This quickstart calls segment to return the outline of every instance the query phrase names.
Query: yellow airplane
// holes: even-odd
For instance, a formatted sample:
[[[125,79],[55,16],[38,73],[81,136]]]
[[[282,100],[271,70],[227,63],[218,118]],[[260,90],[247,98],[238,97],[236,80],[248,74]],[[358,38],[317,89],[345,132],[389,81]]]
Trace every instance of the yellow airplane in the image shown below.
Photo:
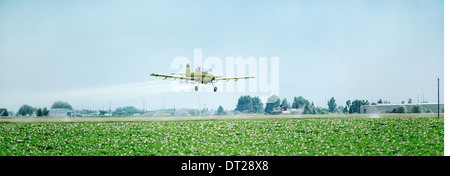
[[[233,78],[236,82],[238,79],[244,79],[255,78],[254,76],[250,76],[230,77],[225,77],[215,76],[205,71],[200,67],[197,67],[196,71],[191,73],[190,70],[190,66],[188,63],[186,66],[186,72],[185,74],[181,73],[161,74],[157,74],[153,73],[149,75],[151,76],[160,77],[164,77],[164,79],[171,78],[177,79],[186,80],[186,82],[190,81],[194,81],[202,84],[206,84],[211,83],[214,87],[214,92],[217,92],[217,88],[218,87],[214,86],[214,83],[222,80],[226,81],[233,80]],[[198,91],[198,86],[195,86],[195,91]]]

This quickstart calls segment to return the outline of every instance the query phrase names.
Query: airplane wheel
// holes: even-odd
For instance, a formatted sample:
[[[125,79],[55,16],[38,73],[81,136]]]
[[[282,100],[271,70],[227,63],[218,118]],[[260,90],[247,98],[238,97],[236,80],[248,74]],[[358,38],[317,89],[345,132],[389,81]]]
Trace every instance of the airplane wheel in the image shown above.
[[[198,91],[198,86],[195,86],[195,91]]]
[[[217,87],[214,87],[214,92],[217,92],[218,88],[217,90]]]

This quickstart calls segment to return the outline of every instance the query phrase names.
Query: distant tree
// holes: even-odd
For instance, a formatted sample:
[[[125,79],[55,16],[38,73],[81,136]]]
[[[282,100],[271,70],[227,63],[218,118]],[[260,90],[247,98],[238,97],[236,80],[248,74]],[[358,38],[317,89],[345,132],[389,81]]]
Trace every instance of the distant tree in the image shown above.
[[[122,115],[120,116],[129,115],[133,115],[135,113],[139,113],[142,111],[138,109],[133,106],[127,106],[125,107],[120,107],[115,110],[113,114],[114,115]]]
[[[264,111],[265,113],[270,114],[272,113],[273,109],[280,106],[280,100],[278,96],[274,95],[273,95],[269,97],[266,103],[266,105]]]
[[[337,105],[335,100],[333,96],[328,102],[327,105],[328,103],[328,107],[331,113],[334,113],[336,110]]]
[[[8,110],[6,108],[4,109],[0,109],[0,116],[9,116]]]
[[[404,104],[404,101],[402,101],[401,104]]]
[[[244,95],[246,96],[241,96],[238,100],[238,105],[237,103],[235,111],[238,111],[242,113],[249,113],[253,112],[253,103],[252,98],[248,95]]]
[[[35,108],[34,108],[31,106],[25,104],[23,105],[19,108],[19,109],[17,113],[18,115],[27,116],[27,115],[30,116],[35,112]]]
[[[100,110],[99,109],[99,114],[100,116],[104,116],[107,112],[108,111]]]
[[[312,114],[317,114],[318,113],[317,108],[318,107],[315,107],[313,102],[312,102],[310,107],[311,113]]]
[[[80,113],[83,114],[92,114],[97,113],[97,110],[87,109],[83,109],[83,111],[82,109]],[[136,112],[133,111],[133,113],[137,113],[142,111],[140,110],[139,110]]]
[[[311,107],[311,106],[310,102],[301,96],[297,97],[294,97],[294,102],[293,100],[292,108],[296,109],[300,109],[303,108],[303,114],[312,114]]]
[[[339,106],[338,105],[337,110],[336,112],[341,114],[344,113],[345,109],[343,106]]]
[[[349,114],[353,113],[353,110],[351,106],[351,100],[347,100],[346,103],[346,104],[348,108],[348,113],[351,113]]]
[[[196,109],[191,109],[187,111],[189,112],[188,113],[191,115],[199,115],[199,111]]]
[[[281,102],[281,106],[285,107],[289,107],[289,105],[286,99],[287,98],[283,99],[282,104]]]
[[[225,115],[226,113],[223,108],[222,106],[219,106],[217,110],[217,115]]]
[[[329,114],[330,113],[328,109],[319,107],[317,107],[317,109],[318,113],[316,114]]]
[[[397,113],[407,113],[407,109],[406,106],[402,105],[401,105],[397,107],[396,112]]]
[[[428,113],[432,113],[432,110],[430,108],[426,108],[426,111],[424,112]]]
[[[411,110],[412,113],[422,113],[422,107],[418,105],[414,105],[412,109]]]
[[[45,107],[42,111],[43,116],[49,116],[49,110]]]
[[[59,108],[63,108],[73,110],[72,106],[68,103],[66,102],[60,101],[56,101],[58,102],[54,102],[51,108],[52,109]]]
[[[383,104],[383,100],[381,99],[380,99],[376,102],[379,104]]]
[[[364,105],[369,105],[369,101],[367,100],[361,100],[355,99],[357,100],[352,101],[352,103],[350,107],[350,113],[360,113],[360,107]]]
[[[346,105],[343,110],[344,115],[345,114],[348,114],[348,107]]]
[[[36,112],[36,116],[40,117],[43,116],[43,113],[41,108],[38,108]]]
[[[412,99],[410,98],[409,97],[408,104],[412,104]]]
[[[263,113],[264,107],[262,106],[264,106],[259,97],[253,97],[252,100],[252,104],[253,108],[252,109],[253,113]]]

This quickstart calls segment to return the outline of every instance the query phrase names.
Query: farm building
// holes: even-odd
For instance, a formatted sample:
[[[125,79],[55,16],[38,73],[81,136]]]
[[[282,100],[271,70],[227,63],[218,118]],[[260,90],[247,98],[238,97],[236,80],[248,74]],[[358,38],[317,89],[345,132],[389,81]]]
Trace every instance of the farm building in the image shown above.
[[[396,112],[397,108],[401,105],[403,105],[407,108],[407,112],[412,112],[412,108],[416,105],[419,105],[424,113],[428,111],[431,113],[437,113],[438,111],[438,104],[436,103],[425,103],[423,104],[385,104],[373,105],[369,105],[361,106],[360,111],[360,113],[389,113]],[[444,105],[445,104],[441,103],[439,104],[440,112],[443,112]]]
[[[64,108],[52,108],[54,109],[50,109],[49,116],[60,117],[64,117],[71,116],[72,114],[72,110]]]
[[[297,109],[292,109],[288,107],[282,106],[278,106],[280,107],[273,108],[272,115],[281,115],[279,114],[283,115],[298,114],[302,114],[303,110]]]

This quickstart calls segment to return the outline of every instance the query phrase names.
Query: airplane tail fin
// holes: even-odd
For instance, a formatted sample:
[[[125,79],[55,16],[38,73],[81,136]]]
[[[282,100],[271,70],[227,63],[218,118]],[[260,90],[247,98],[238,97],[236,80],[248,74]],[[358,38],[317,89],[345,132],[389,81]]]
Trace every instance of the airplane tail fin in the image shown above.
[[[186,77],[190,77],[191,75],[190,66],[189,62],[186,66]]]

